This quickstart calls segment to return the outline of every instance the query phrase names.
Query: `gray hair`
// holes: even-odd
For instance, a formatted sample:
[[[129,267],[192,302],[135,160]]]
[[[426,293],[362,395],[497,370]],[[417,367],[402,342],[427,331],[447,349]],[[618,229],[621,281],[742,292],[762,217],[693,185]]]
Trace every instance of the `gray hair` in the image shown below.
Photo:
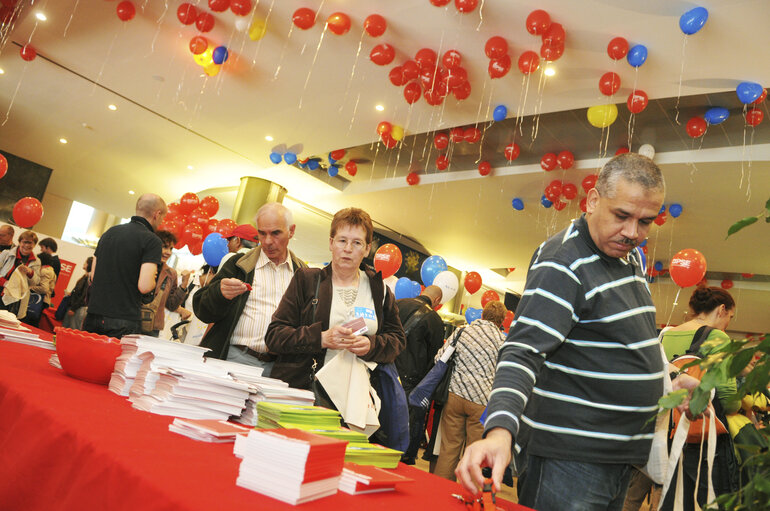
[[[255,217],[255,223],[258,223],[258,218],[264,213],[268,211],[274,211],[279,214],[283,216],[286,223],[286,227],[287,229],[293,225],[293,215],[291,211],[282,204],[277,202],[268,202],[259,208]]]
[[[600,196],[612,198],[616,194],[618,180],[623,179],[631,183],[639,184],[646,190],[659,190],[665,193],[665,182],[660,168],[650,159],[636,153],[629,152],[615,156],[601,168],[595,187]]]

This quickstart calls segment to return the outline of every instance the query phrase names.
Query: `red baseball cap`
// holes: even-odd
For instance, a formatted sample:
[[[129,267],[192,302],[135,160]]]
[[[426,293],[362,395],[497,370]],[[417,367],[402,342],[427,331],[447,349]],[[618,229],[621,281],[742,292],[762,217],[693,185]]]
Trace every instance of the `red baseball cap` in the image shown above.
[[[241,224],[234,228],[230,237],[238,237],[242,239],[251,241],[258,242],[258,232],[256,228],[250,224]]]

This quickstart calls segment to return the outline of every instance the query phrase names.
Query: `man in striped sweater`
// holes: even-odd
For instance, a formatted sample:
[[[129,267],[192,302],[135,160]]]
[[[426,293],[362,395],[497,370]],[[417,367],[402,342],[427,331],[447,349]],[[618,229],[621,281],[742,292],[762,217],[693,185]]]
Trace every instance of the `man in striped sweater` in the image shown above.
[[[652,439],[657,402],[662,394],[665,370],[656,333],[655,310],[635,247],[644,240],[661,207],[665,188],[661,171],[650,159],[631,152],[614,157],[601,170],[595,187],[587,193],[587,213],[571,223],[568,228],[545,241],[534,253],[514,325],[501,349],[489,403],[484,439],[470,446],[456,471],[459,482],[473,492],[482,481],[480,465],[492,466],[497,489],[512,452],[526,449],[526,470],[520,482],[519,503],[541,511],[557,510],[622,509],[632,464],[646,464]],[[516,468],[521,473],[524,456],[517,456]]]

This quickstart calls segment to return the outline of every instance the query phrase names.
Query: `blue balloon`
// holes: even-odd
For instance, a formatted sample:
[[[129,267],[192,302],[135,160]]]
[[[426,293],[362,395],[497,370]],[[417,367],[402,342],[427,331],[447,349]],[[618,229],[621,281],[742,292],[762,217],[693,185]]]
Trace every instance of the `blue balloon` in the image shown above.
[[[750,104],[760,97],[764,89],[760,84],[753,82],[741,82],[736,89],[736,93],[740,101],[744,104]]]
[[[400,277],[397,281],[394,287],[394,294],[396,299],[408,298],[411,297],[412,289],[411,280],[406,277]]]
[[[214,267],[219,266],[221,260],[228,252],[228,242],[218,231],[210,234],[204,239],[202,246],[202,254],[207,264]]]
[[[524,209],[524,204],[521,198],[514,198],[512,201],[512,206],[515,210],[520,211]]]
[[[663,214],[666,210],[666,206],[664,205],[662,205],[659,211],[658,215],[659,215]]]
[[[540,201],[542,206],[546,208],[550,208],[553,204],[552,202],[545,197],[545,195],[542,195]]]
[[[308,166],[307,162],[303,163],[301,162],[297,165],[302,169],[306,169]]]
[[[282,155],[276,152],[271,152],[269,157],[271,162],[275,164],[277,164],[281,163],[282,159]]]
[[[287,164],[291,165],[295,163],[297,161],[297,157],[295,153],[288,152],[284,154],[284,160]]]
[[[722,107],[712,107],[704,113],[704,118],[708,124],[712,125],[716,125],[720,124],[726,120],[729,116],[729,112],[726,108]]]
[[[672,217],[676,218],[680,216],[683,210],[682,206],[678,203],[674,203],[669,206],[669,213],[670,213]]]
[[[414,281],[410,281],[411,283],[412,288],[410,298],[414,298],[420,295],[421,291],[422,291],[422,287],[419,282]]]
[[[332,165],[327,169],[327,172],[330,177],[334,177],[338,175],[339,170],[336,166]]]
[[[637,246],[642,247],[643,247],[647,245],[647,239],[644,240]]]
[[[228,59],[229,55],[227,48],[224,46],[217,46],[213,51],[212,55],[212,59],[214,63],[220,65],[224,63]]]
[[[641,268],[643,273],[646,273],[646,256],[643,251],[640,247],[642,246],[637,246],[635,249],[637,252],[640,258],[641,262]]]
[[[639,44],[632,47],[629,51],[627,55],[627,60],[630,65],[634,67],[639,67],[644,64],[647,58],[647,48],[643,45]]]
[[[317,170],[319,167],[319,161],[314,159],[312,159],[307,162],[307,164],[309,169],[312,170]]]
[[[329,152],[327,158],[328,156],[328,162],[333,165],[338,160],[336,160],[331,156],[331,152]]]
[[[493,113],[493,117],[494,121],[499,122],[503,120],[507,117],[507,107],[504,105],[499,105],[494,109]]]
[[[465,317],[468,324],[472,323],[474,320],[481,319],[482,314],[482,310],[477,308],[468,308],[465,313]]]
[[[708,10],[703,7],[696,7],[686,12],[680,17],[679,24],[680,28],[684,34],[691,35],[699,31],[704,25],[708,18]]]
[[[654,269],[659,272],[663,270],[663,265],[662,261],[656,261],[654,264]]]
[[[432,285],[435,276],[442,272],[447,270],[447,265],[444,259],[437,255],[426,258],[421,267],[420,275],[424,285],[428,286]]]

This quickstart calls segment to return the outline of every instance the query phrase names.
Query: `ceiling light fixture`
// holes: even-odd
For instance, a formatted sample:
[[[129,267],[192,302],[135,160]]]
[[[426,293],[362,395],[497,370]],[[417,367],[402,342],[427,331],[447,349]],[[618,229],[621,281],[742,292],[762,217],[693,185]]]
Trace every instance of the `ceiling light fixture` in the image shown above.
[[[188,165],[187,168],[188,170],[192,170],[195,168],[191,165]]]
[[[375,107],[376,110],[382,112],[380,111],[384,111],[385,107],[381,104],[377,104]]]
[[[135,191],[133,190],[129,190],[128,193],[130,195],[134,195],[135,193]]]
[[[60,138],[59,141],[61,144],[66,144],[68,143],[67,139],[63,138]]]
[[[0,75],[4,74],[5,73],[4,69],[0,68]]]
[[[36,18],[41,21],[46,21],[47,19],[46,15],[45,14],[41,12],[37,12],[35,15]]]
[[[545,75],[550,77],[555,75],[556,72],[554,68],[549,66],[545,68],[544,73]]]
[[[111,105],[108,105],[108,109],[112,111],[116,111],[117,110],[117,106],[113,104],[109,104]]]
[[[265,135],[265,140],[268,141],[272,141],[275,139],[272,136],[268,135],[266,137]]]

